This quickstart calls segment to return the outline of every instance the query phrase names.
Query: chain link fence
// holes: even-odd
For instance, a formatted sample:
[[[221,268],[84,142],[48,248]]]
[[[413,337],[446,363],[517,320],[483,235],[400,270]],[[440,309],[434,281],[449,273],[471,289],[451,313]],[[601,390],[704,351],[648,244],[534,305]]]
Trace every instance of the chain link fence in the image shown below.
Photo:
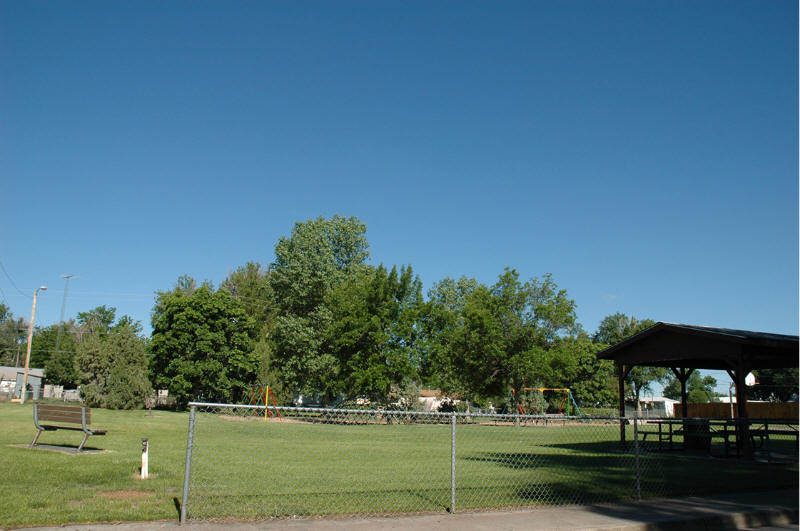
[[[181,520],[260,519],[347,515],[377,516],[469,510],[506,509],[633,500],[649,497],[701,495],[744,490],[759,490],[797,486],[796,426],[772,427],[772,436],[761,442],[757,460],[723,459],[737,451],[732,437],[712,436],[714,426],[673,419],[649,420],[602,418],[273,407],[195,403],[191,405]],[[687,441],[703,447],[686,451]]]

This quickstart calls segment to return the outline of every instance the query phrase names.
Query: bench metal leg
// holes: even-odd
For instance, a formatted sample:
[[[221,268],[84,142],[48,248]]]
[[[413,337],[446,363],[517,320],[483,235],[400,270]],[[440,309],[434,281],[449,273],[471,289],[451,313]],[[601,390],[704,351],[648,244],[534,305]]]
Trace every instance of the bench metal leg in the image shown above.
[[[87,440],[90,434],[89,433],[85,433],[82,441],[77,449],[77,452],[81,452],[83,448],[83,447]]]
[[[42,429],[38,430],[30,446],[32,449],[36,444],[37,442],[39,437],[44,430],[40,430]]]

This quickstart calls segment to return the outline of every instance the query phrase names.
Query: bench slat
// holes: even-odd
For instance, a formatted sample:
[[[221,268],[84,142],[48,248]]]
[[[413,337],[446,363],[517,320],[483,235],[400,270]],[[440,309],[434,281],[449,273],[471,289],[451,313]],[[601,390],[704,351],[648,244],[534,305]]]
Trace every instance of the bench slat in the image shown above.
[[[72,413],[64,413],[54,414],[44,413],[40,412],[38,416],[40,420],[53,421],[79,423],[82,423],[80,411],[76,414]]]
[[[84,431],[82,427],[69,426],[59,425],[41,425],[42,428],[49,431],[61,429],[67,430],[82,431]]]
[[[76,410],[80,411],[80,406],[67,406],[60,404],[39,404],[39,409],[41,410],[45,409],[49,411],[74,411]]]
[[[81,424],[82,420],[81,407],[69,406],[49,405],[43,404],[38,406],[38,417],[40,420],[61,422]],[[91,424],[91,410],[86,407],[86,425]]]

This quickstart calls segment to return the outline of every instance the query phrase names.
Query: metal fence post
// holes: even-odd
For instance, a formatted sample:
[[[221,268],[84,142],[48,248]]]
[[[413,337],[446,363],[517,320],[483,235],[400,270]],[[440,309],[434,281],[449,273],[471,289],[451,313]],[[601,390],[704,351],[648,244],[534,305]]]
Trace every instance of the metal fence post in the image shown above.
[[[634,434],[635,456],[635,464],[636,484],[637,500],[642,500],[641,491],[640,466],[640,452],[638,436],[638,418],[634,418]]]
[[[188,432],[186,456],[183,490],[180,517],[180,525],[186,524],[188,497],[189,499],[189,489],[193,441],[195,419],[196,415],[196,406],[192,405],[190,408],[190,412]]]
[[[456,482],[456,416],[455,413],[451,416],[451,490],[450,514],[454,514],[455,510]]]

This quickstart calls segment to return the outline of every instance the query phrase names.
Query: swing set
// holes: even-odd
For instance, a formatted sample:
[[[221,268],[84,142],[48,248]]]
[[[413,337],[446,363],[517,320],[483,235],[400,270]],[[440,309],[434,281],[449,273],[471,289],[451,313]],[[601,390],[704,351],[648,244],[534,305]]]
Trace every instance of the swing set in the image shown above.
[[[279,410],[277,408],[278,406],[271,388],[269,384],[265,383],[259,383],[250,385],[250,405],[265,405],[264,418],[265,422],[269,418],[276,416],[282,422],[282,417]],[[270,411],[269,401],[271,398],[274,408],[274,413]]]
[[[568,399],[574,407],[577,412],[577,416],[582,417],[582,414],[569,388],[531,388],[522,388],[521,391],[537,391],[541,392],[550,391],[564,393],[558,410],[558,414],[562,414],[563,411]],[[520,414],[525,415],[526,414],[521,404],[517,399],[517,394],[515,389],[511,388],[511,403],[515,403]]]

